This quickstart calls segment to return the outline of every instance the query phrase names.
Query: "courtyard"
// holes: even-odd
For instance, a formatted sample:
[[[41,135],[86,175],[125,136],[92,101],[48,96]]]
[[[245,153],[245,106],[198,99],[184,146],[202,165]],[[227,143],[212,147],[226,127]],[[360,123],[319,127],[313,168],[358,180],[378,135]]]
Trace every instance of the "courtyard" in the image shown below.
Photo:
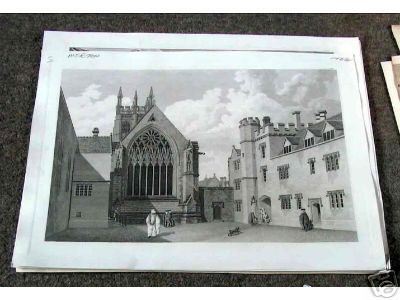
[[[122,226],[118,223],[110,222],[108,228],[90,228],[68,229],[58,233],[45,240],[50,241],[92,242],[202,242],[291,242],[296,243],[319,242],[353,242],[357,241],[357,233],[352,231],[314,229],[307,232],[303,231],[299,228],[268,225],[253,225],[231,222],[218,222],[191,224],[178,224],[174,227],[167,228],[160,226],[160,235],[154,238],[147,239],[147,225],[132,225]],[[240,234],[232,236],[228,236],[228,231],[237,227],[240,227]]]

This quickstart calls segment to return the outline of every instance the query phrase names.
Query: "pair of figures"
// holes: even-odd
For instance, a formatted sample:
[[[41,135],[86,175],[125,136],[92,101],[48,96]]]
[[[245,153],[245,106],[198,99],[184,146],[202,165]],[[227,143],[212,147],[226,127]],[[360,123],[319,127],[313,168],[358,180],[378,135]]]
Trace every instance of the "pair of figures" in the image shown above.
[[[160,232],[160,225],[161,221],[155,209],[152,209],[149,215],[147,216],[146,221],[147,226],[148,238],[150,238],[158,236]],[[172,217],[172,214],[170,210],[165,211],[164,222],[164,226],[167,227],[171,227],[175,226],[175,222]]]
[[[271,220],[267,212],[264,208],[260,208],[260,222],[268,224],[272,221]],[[250,218],[251,224],[257,224],[259,223],[259,219],[256,214],[255,212],[251,212]]]

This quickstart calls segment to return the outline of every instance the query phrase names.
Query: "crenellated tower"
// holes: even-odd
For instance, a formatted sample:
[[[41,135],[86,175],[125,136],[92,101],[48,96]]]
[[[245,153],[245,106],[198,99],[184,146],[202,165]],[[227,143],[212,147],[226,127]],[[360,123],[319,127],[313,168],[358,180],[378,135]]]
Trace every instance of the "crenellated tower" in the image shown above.
[[[257,211],[256,204],[253,199],[258,199],[257,190],[257,178],[256,161],[255,159],[256,155],[255,138],[258,133],[260,128],[259,120],[252,117],[241,119],[239,127],[240,132],[241,158],[241,189],[243,197],[243,222],[248,224],[251,220],[251,212]]]

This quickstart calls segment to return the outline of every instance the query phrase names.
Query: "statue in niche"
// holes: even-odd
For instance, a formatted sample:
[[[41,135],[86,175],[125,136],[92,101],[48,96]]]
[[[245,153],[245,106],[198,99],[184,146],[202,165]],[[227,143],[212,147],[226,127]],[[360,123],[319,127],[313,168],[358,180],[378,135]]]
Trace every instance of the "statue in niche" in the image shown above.
[[[192,171],[192,150],[193,150],[191,142],[189,140],[188,147],[186,150],[186,171]]]

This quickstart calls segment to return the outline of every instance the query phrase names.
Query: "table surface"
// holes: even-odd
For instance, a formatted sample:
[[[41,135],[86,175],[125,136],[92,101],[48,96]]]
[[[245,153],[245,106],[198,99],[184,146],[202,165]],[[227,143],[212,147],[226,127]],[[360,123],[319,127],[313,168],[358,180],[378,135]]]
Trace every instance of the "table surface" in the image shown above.
[[[324,36],[331,37],[360,37],[362,44],[366,75],[381,186],[383,197],[386,226],[393,270],[400,272],[400,201],[399,197],[400,189],[398,182],[400,153],[399,134],[386,88],[380,63],[399,53],[390,28],[391,24],[400,24],[400,15],[390,14],[333,14],[315,15],[311,14],[221,15],[117,15],[113,14],[97,15],[0,15],[1,38],[0,43],[0,98],[0,178],[1,182],[0,207],[0,286],[302,286],[306,284],[313,286],[368,286],[367,275],[310,274],[266,275],[170,273],[96,273],[18,274],[10,266],[14,243],[24,179],[32,114],[34,106],[38,76],[43,30],[73,31],[193,33],[217,33]]]

